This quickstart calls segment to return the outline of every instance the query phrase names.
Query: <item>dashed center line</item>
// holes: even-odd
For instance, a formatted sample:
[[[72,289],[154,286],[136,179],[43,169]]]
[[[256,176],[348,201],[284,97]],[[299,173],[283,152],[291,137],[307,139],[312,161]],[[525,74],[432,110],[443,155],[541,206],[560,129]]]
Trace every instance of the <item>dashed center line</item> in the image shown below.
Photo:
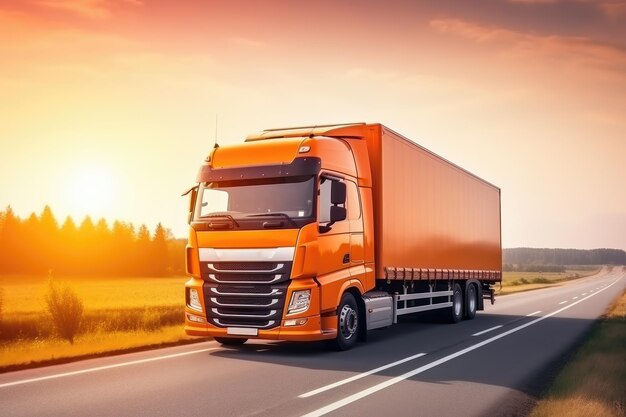
[[[578,296],[575,296],[572,298],[573,300],[578,299]]]
[[[568,302],[567,300],[563,301],[558,304],[560,305],[564,304]]]
[[[499,325],[476,333],[471,336],[479,336],[486,333],[500,328],[504,326],[503,325]]]
[[[537,311],[536,311],[527,315],[526,317],[530,317],[538,314],[542,312],[541,310]]]

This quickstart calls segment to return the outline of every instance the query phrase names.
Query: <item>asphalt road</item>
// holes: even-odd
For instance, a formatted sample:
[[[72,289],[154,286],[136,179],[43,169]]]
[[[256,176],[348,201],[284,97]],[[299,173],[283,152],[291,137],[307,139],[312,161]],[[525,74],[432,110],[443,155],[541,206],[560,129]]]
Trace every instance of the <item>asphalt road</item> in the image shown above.
[[[489,305],[474,320],[452,325],[421,318],[408,318],[388,329],[371,332],[369,341],[348,352],[330,351],[325,343],[306,344],[252,341],[238,349],[228,349],[211,342],[116,356],[9,373],[0,374],[0,416],[304,416],[499,416],[524,415],[556,370],[597,319],[626,287],[626,271],[621,268],[558,287],[499,297],[494,307]]]

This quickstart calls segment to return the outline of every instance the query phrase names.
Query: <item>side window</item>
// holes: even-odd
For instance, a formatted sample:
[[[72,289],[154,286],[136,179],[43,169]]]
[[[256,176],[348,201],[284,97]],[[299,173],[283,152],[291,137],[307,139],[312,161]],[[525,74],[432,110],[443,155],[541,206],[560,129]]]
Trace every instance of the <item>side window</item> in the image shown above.
[[[320,207],[319,220],[318,218],[319,223],[328,223],[330,220],[331,193],[332,180],[321,176],[319,191],[319,209]]]
[[[359,196],[358,191],[356,184],[350,181],[346,181],[347,187],[347,200],[348,220],[358,220],[361,216],[361,208]]]
[[[329,223],[331,219],[332,193],[333,185],[334,183],[336,188],[337,183],[344,183],[341,181],[322,176],[320,180],[319,195],[319,211],[318,222],[321,224]],[[336,207],[346,208],[346,203],[342,203],[340,204],[336,204]],[[344,196],[347,201],[347,187]],[[344,218],[344,221],[347,217],[347,214]]]

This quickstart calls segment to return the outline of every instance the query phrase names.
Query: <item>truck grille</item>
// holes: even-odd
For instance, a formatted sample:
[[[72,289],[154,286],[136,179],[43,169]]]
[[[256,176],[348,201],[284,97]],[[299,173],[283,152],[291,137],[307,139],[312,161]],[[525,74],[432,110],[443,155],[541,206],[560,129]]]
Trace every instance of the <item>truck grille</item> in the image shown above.
[[[206,263],[201,263],[204,286],[205,305],[207,309],[207,320],[212,324],[219,327],[250,327],[262,329],[269,329],[279,326],[282,317],[291,268],[291,262],[232,262]]]

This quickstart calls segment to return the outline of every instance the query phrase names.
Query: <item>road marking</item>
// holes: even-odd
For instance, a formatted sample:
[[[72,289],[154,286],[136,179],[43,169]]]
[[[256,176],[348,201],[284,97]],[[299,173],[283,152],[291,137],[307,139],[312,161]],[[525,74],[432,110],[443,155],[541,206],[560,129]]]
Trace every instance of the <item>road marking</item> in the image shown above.
[[[479,336],[486,333],[497,329],[503,327],[502,325],[498,325],[493,327],[474,334],[471,336]]]
[[[405,380],[428,370],[493,342],[544,320],[570,308],[598,294],[603,290],[563,307],[553,312],[543,316],[485,340],[439,359],[435,361],[393,378],[356,393],[308,413],[301,417],[317,417],[322,416],[347,405]],[[607,289],[619,281],[620,277],[605,288]]]
[[[541,310],[537,311],[536,311],[527,315],[526,317],[530,317],[538,314],[542,312]]]
[[[567,300],[563,301],[558,304],[560,305],[564,304],[568,302]]]
[[[575,296],[572,298],[573,300],[578,299],[578,296]]]
[[[580,294],[583,296],[587,295],[587,293],[582,293],[584,294]]]
[[[425,353],[419,353],[385,365],[379,367],[336,382],[305,393],[298,396],[298,398],[307,398],[315,395],[354,381],[379,372],[383,370],[387,369],[426,355]]]
[[[88,373],[110,369],[145,363],[161,360],[174,358],[183,356],[215,350],[219,349],[217,346],[212,348],[208,348],[185,352],[138,360],[91,368],[69,372],[22,380],[0,384],[0,388],[2,388],[36,382],[53,379]]]

